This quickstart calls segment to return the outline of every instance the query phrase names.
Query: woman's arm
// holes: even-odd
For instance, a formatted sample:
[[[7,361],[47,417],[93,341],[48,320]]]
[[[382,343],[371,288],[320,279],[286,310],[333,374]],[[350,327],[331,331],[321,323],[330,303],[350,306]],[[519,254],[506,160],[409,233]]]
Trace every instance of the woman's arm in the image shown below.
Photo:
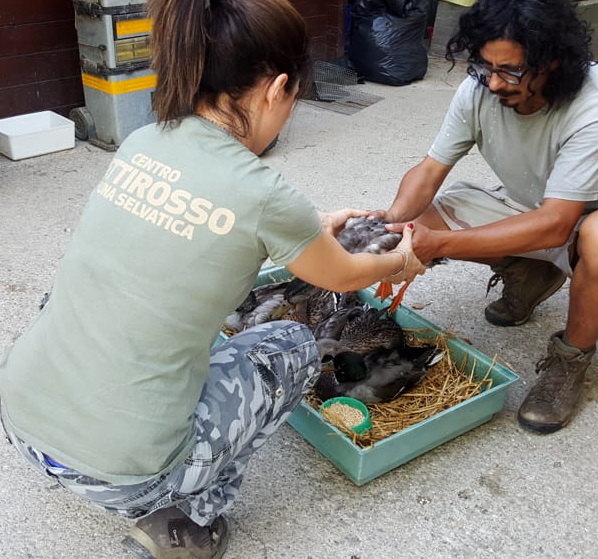
[[[413,280],[416,275],[423,274],[426,269],[412,251],[411,240],[413,231],[412,227],[406,226],[403,231],[403,239],[396,249],[385,254],[358,253],[354,254],[347,252],[330,232],[324,231],[291,263],[287,267],[292,274],[316,286],[340,292],[351,291],[364,288],[383,279],[395,283]]]

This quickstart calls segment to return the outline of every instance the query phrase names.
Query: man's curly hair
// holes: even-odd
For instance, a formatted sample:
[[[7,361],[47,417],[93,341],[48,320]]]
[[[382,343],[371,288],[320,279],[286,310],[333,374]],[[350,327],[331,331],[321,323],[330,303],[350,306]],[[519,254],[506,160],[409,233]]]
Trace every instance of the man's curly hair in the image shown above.
[[[456,54],[467,51],[471,59],[479,58],[481,49],[487,42],[502,39],[513,41],[521,45],[526,55],[525,65],[532,75],[545,71],[549,72],[547,80],[541,93],[551,106],[559,105],[573,98],[580,90],[593,59],[590,48],[591,40],[591,30],[589,24],[579,18],[574,4],[569,0],[480,0],[459,18],[459,30],[448,40],[445,58],[454,64]]]

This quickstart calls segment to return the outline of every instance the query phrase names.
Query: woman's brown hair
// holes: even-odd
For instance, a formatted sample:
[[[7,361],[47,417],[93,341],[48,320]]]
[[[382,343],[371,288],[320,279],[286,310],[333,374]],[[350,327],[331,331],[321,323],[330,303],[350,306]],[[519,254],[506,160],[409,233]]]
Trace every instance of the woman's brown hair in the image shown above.
[[[153,20],[152,41],[152,67],[158,76],[153,105],[158,122],[175,124],[182,118],[193,113],[199,104],[217,111],[243,137],[249,132],[249,121],[237,101],[261,79],[286,73],[289,77],[286,89],[290,93],[298,82],[303,92],[311,86],[311,65],[306,28],[303,18],[288,0],[148,0],[148,16]],[[226,107],[217,106],[218,95],[226,93],[231,101]]]

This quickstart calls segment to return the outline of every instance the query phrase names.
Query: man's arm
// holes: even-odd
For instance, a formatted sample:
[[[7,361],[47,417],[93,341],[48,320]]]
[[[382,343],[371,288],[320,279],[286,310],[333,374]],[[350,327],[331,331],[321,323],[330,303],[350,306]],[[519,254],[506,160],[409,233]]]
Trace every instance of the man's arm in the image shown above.
[[[379,210],[371,214],[390,222],[407,222],[419,217],[428,207],[446,177],[452,168],[426,156],[421,162],[412,168],[404,175],[393,203],[387,211]]]
[[[568,239],[585,208],[585,202],[570,201],[557,199],[546,199],[540,208],[511,217],[483,226],[455,231],[443,230],[433,230],[420,224],[416,224],[413,240],[414,251],[423,263],[438,257],[445,257],[468,260],[481,260],[495,258],[547,248],[562,246]]]

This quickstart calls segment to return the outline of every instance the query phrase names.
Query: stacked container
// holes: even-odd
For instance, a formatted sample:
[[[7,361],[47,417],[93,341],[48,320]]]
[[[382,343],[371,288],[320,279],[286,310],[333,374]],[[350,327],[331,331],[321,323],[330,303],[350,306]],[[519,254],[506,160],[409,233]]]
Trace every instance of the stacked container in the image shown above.
[[[75,122],[75,134],[78,139],[86,140],[105,149],[112,150],[117,148],[128,134],[139,127],[154,121],[152,110],[152,96],[156,82],[156,76],[150,69],[150,53],[149,38],[151,23],[146,14],[146,3],[141,0],[75,0],[74,5],[85,106],[73,109],[68,116]]]

